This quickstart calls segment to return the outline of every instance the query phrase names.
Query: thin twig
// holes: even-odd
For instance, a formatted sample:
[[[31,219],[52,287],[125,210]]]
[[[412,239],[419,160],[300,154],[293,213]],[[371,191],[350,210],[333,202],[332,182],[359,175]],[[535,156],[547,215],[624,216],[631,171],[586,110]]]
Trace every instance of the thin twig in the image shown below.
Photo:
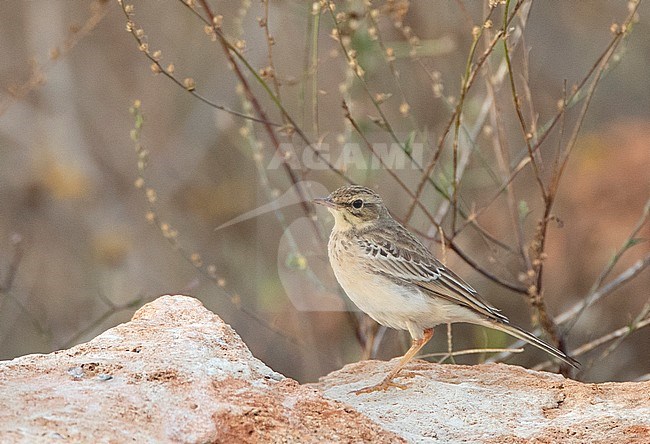
[[[177,0],[184,6],[196,17],[206,25],[218,38],[222,47],[227,49],[226,56],[234,62],[233,55],[243,64],[247,71],[264,90],[273,103],[282,114],[285,119],[289,122],[286,129],[289,132],[295,132],[305,143],[307,148],[313,152],[318,160],[322,162],[332,171],[349,183],[354,183],[344,172],[334,166],[314,145],[274,93],[269,86],[238,49],[230,43],[219,28],[214,24],[214,15],[210,9],[209,13],[210,21],[204,17],[188,2],[181,0]],[[238,78],[242,73],[238,65],[234,64],[234,69],[239,73]],[[250,88],[246,89],[247,83],[244,85],[244,90],[247,95],[252,93]],[[199,0],[205,9],[207,3],[203,0]]]
[[[508,70],[511,92],[513,98],[515,109],[523,134],[536,181],[540,188],[540,192],[545,203],[547,203],[547,192],[544,185],[542,177],[542,172],[536,158],[531,144],[531,140],[533,136],[528,130],[521,108],[521,102],[517,93],[513,71],[511,63],[507,40],[508,34],[508,26],[507,19],[510,0],[506,0],[504,11],[504,20],[503,37],[504,57]]]
[[[43,337],[49,338],[51,332],[44,326],[40,322],[17,297],[12,294],[12,291],[17,274],[24,255],[23,240],[21,234],[15,233],[10,236],[10,242],[14,249],[6,274],[0,285],[0,314],[4,313],[4,302],[11,299],[30,322],[36,331]]]
[[[180,256],[189,263],[198,271],[221,289],[228,297],[229,302],[245,315],[257,322],[266,329],[302,349],[308,349],[313,352],[313,348],[309,346],[299,339],[287,336],[284,332],[272,325],[255,312],[242,306],[240,295],[227,289],[226,280],[217,274],[217,267],[212,264],[206,264],[198,253],[188,251],[181,243],[178,238],[179,234],[171,225],[160,219],[156,206],[157,198],[155,190],[147,185],[145,174],[148,164],[148,152],[140,142],[144,118],[142,114],[140,101],[136,101],[130,110],[135,118],[135,125],[131,132],[131,137],[135,145],[138,160],[137,165],[139,176],[136,182],[136,187],[143,190],[148,204],[147,221],[158,228],[158,230]]]
[[[109,308],[101,315],[94,320],[86,327],[76,333],[61,345],[61,348],[69,348],[74,345],[87,334],[95,329],[112,316],[123,311],[130,311],[140,306],[157,298],[159,296],[148,296],[150,297],[139,296],[124,304],[116,304],[111,301],[100,293],[98,296]]]
[[[545,207],[544,216],[540,222],[540,226],[536,237],[535,246],[536,257],[533,263],[535,269],[536,279],[534,287],[531,287],[531,301],[533,306],[537,311],[537,315],[542,326],[559,348],[563,349],[563,338],[559,335],[555,321],[548,315],[543,297],[543,291],[542,287],[544,266],[543,259],[548,223],[551,219],[551,212],[557,193],[559,183],[568,162],[569,157],[576,143],[583,122],[596,89],[610,59],[613,55],[618,45],[613,45],[602,59],[601,66],[596,70],[594,79],[587,91],[585,100],[574,128],[572,135],[565,148],[559,169],[554,171],[545,195]],[[630,13],[628,20],[631,25],[637,4]],[[531,162],[535,160],[531,156]],[[568,369],[568,365],[562,367]]]
[[[634,278],[650,266],[650,253],[643,258],[637,261],[631,266],[621,273],[614,279],[600,288],[588,294],[582,302],[576,304],[571,308],[556,317],[556,321],[562,324],[570,322],[566,330],[572,329],[577,320],[585,310],[593,305],[605,297],[611,294],[617,289]]]
[[[451,128],[457,117],[456,113],[460,110],[456,109],[452,114],[439,139],[434,155],[425,169],[425,171],[420,180],[416,189],[416,196],[418,200],[423,192],[424,187],[433,170],[436,165],[443,148],[444,142]],[[501,31],[494,36],[481,56],[473,66],[466,80],[466,90],[469,91],[478,73],[501,38],[502,34]],[[524,0],[520,0],[514,7],[513,12],[508,20],[508,24],[515,17]],[[415,205],[412,201],[407,214],[407,221],[411,216]],[[490,18],[494,8],[494,6],[490,11],[484,23]]]
[[[363,69],[357,60],[345,45],[342,38],[342,31],[334,11],[335,7],[331,0],[327,0],[327,9],[333,21],[337,35],[337,39],[348,64],[351,68],[351,71],[359,82],[381,119],[381,125],[396,143],[409,158],[413,163],[418,164],[405,147],[403,143],[397,136],[390,122],[381,107],[380,101],[373,95],[364,77],[364,73]]]
[[[280,86],[277,73],[273,59],[273,47],[275,43],[273,38],[270,33],[269,24],[269,0],[261,0],[263,5],[264,12],[264,16],[259,23],[264,28],[265,38],[267,45],[268,63],[271,70],[269,75],[272,78],[275,94],[279,101],[282,101]]]
[[[453,351],[453,343],[452,326],[451,322],[446,324],[447,340],[447,351],[446,355],[438,362],[444,362],[444,360],[449,359],[450,359],[452,363],[455,363],[455,360],[453,359],[455,355]]]
[[[500,353],[507,352],[511,354],[516,353],[520,353],[525,350],[522,348],[478,348],[476,349],[468,349],[459,351],[451,352],[444,352],[430,353],[416,356],[418,358],[437,357],[439,356],[443,358],[438,362],[443,363],[447,358],[452,357],[473,354],[496,353]]]
[[[22,236],[18,233],[13,233],[10,238],[10,242],[13,247],[13,254],[6,274],[0,285],[0,292],[5,292],[12,288],[18,269],[24,255],[24,251],[22,243]]]
[[[495,155],[499,169],[504,179],[509,173],[509,152],[507,139],[503,122],[501,118],[501,113],[500,108],[495,98],[495,93],[492,74],[489,71],[486,80],[486,84],[489,94],[493,97],[492,102],[492,124],[496,129],[497,137],[492,137]],[[516,191],[511,182],[506,188],[506,200],[508,205],[511,222],[514,229],[519,255],[527,269],[531,268],[529,255],[524,243],[523,223],[522,219],[519,215],[519,208],[517,204]]]
[[[531,306],[535,311],[533,316],[551,340],[560,350],[564,351],[564,346],[563,339],[557,328],[557,324],[553,318],[548,312],[547,305],[543,295],[543,291],[542,287],[543,281],[544,260],[547,231],[550,222],[554,218],[550,215],[553,199],[548,195],[545,199],[544,215],[538,223],[532,244],[533,257],[532,259],[533,273],[532,282],[528,289],[528,299]],[[568,371],[568,365],[564,365],[560,368],[564,371]]]
[[[366,17],[372,25],[376,31],[376,40],[380,47],[384,60],[388,65],[395,84],[400,94],[402,104],[408,104],[405,92],[400,81],[400,74],[394,62],[394,56],[388,56],[389,50],[384,41],[377,22],[370,10],[370,2],[366,6]],[[411,125],[415,127],[416,123],[411,112],[407,112]]]
[[[138,47],[145,56],[152,64],[152,71],[156,74],[162,74],[174,83],[202,102],[214,108],[244,119],[267,124],[276,127],[283,127],[280,124],[268,121],[233,110],[212,101],[196,91],[196,86],[190,83],[186,83],[175,76],[173,64],[163,66],[160,62],[160,57],[154,50],[153,54],[149,49],[149,45],[142,30],[133,19],[133,10],[132,5],[128,5],[121,0],[118,1],[127,20],[126,30],[131,34],[138,44]]]
[[[637,9],[640,2],[637,2],[635,7],[628,16],[622,26],[623,31],[616,34],[582,79],[575,87],[572,93],[565,99],[566,106],[563,106],[543,127],[532,148],[533,152],[537,152],[555,127],[568,110],[585,98],[584,89],[588,81],[601,66],[606,68],[610,65],[602,61],[610,54],[610,50],[618,46],[622,39],[628,35],[631,30],[631,25]],[[477,216],[490,206],[501,194],[506,187],[514,180],[530,161],[527,151],[515,161],[512,172],[508,178],[495,193],[485,206],[478,212]]]
[[[597,359],[592,360],[592,364],[595,361],[599,361],[604,359],[617,349],[627,337],[635,331],[642,327],[644,322],[650,321],[650,302],[647,302],[642,309],[635,319],[631,322],[629,326],[628,333],[620,336],[611,344],[604,350],[600,354]]]
[[[342,106],[344,110],[344,115],[358,134],[363,140],[366,146],[373,156],[378,159],[379,163],[392,178],[413,198],[414,194],[402,179],[397,175],[395,171],[387,166],[382,158],[378,155],[373,146],[367,138],[356,121],[351,114],[350,110],[346,102],[342,101]],[[429,221],[437,227],[438,225],[432,215],[424,205],[420,202],[418,202],[420,207]]]
[[[650,266],[650,254],[639,260],[631,266],[621,273],[614,279],[596,291],[582,298],[582,301],[576,304],[567,310],[555,317],[555,322],[560,325],[564,324],[572,319],[579,313],[606,297],[614,293],[614,291],[633,279]],[[491,358],[492,362],[502,361],[509,356],[506,354],[502,354]],[[524,344],[524,341],[516,341],[512,347],[518,347]],[[537,328],[532,332],[537,335],[542,332]]]
[[[555,127],[565,116],[567,111],[577,104],[586,97],[585,90],[586,85],[589,80],[598,69],[603,66],[607,69],[611,62],[604,64],[602,62],[610,53],[611,49],[617,47],[621,40],[625,38],[630,33],[634,16],[638,7],[638,2],[635,8],[630,13],[622,26],[621,31],[614,36],[586,74],[577,85],[573,88],[572,93],[568,96],[564,92],[564,104],[561,108],[542,128],[536,138],[533,148],[533,152],[537,152]],[[503,183],[496,191],[483,207],[476,212],[475,217],[477,218],[492,205],[503,192],[511,184],[521,171],[523,171],[530,161],[527,151],[517,159],[508,178]],[[471,221],[466,221],[464,225],[459,228],[459,232],[463,230]],[[566,85],[563,90],[566,91]]]
[[[472,64],[478,45],[484,30],[485,26],[475,27],[472,31],[473,39],[466,62],[465,70],[459,98],[455,113],[454,126],[454,135],[452,145],[452,197],[451,201],[452,209],[452,232],[456,232],[456,222],[458,211],[458,189],[459,185],[458,170],[458,156],[459,134],[461,123],[461,118],[466,96],[469,89],[469,83]],[[490,9],[490,15],[494,9]]]
[[[419,163],[406,148],[403,142],[398,138],[380,105],[380,101],[372,94],[363,74],[363,69],[344,44],[341,38],[342,33],[337,20],[336,16],[333,11],[334,7],[332,1],[328,0],[327,8],[333,19],[338,38],[337,39],[341,47],[346,58],[347,63],[354,68],[350,70],[363,88],[366,94],[379,114],[381,121],[381,127],[390,135],[393,140],[407,157],[420,172],[424,173],[423,167]],[[447,192],[430,177],[427,176],[425,180],[439,193],[448,200],[452,199]],[[428,208],[419,206],[424,212],[429,213]],[[428,213],[427,217],[432,216]],[[465,217],[465,214],[461,214]]]
[[[571,356],[580,356],[589,352],[600,346],[612,341],[619,339],[625,339],[631,334],[641,329],[650,325],[650,317],[647,317],[647,311],[641,319],[638,319],[629,326],[622,327],[607,334],[593,340],[571,351]],[[532,369],[539,370],[544,370],[555,364],[551,361],[546,361],[537,365]],[[608,349],[605,354],[607,354],[612,350]]]
[[[68,54],[76,47],[78,43],[91,34],[106,16],[114,3],[99,0],[89,3],[91,14],[79,28],[71,31],[69,36],[58,46],[50,49],[50,56],[48,60],[41,65],[35,61],[28,79],[20,85],[9,88],[9,96],[0,101],[0,117],[15,103],[27,96],[27,94],[46,83],[46,78],[45,74],[57,64],[62,58]]]
[[[273,128],[270,124],[266,113],[257,98],[253,93],[247,80],[236,61],[231,50],[232,47],[216,24],[215,15],[212,11],[206,0],[199,0],[205,12],[208,16],[211,29],[215,33],[224,53],[230,64],[237,78],[242,86],[247,98],[252,105],[256,113],[263,122],[262,123],[271,141],[276,153],[280,156],[285,173],[290,180],[300,198],[300,205],[309,219],[315,234],[320,239],[322,239],[322,234],[313,216],[315,213],[311,200],[308,196],[308,190],[304,189],[299,178],[289,163],[284,151],[281,146],[278,138]]]
[[[318,62],[319,64],[318,51],[319,47],[318,42],[320,27],[321,10],[319,5],[314,5],[310,15],[313,19],[309,21],[311,32],[311,40],[310,51],[311,53],[309,69],[305,71],[311,74],[311,111],[312,129],[315,138],[320,134],[319,123],[319,111],[318,70]],[[305,63],[307,66],[307,58]]]
[[[586,299],[579,310],[573,315],[571,320],[565,328],[565,334],[572,329],[587,308],[595,302],[591,300],[599,297],[598,291],[603,282],[626,251],[630,248],[637,242],[636,236],[647,222],[650,215],[650,200],[648,200],[645,206],[641,217],[618,251],[617,250],[606,266],[601,272],[589,291],[590,297]],[[650,255],[645,258],[650,258]]]
[[[455,146],[454,155],[458,151],[458,142],[457,131],[462,125],[459,114],[461,110],[463,100],[461,100],[454,110],[439,140],[437,149],[428,165],[425,173],[418,184],[416,191],[416,198],[420,199],[426,182],[432,183],[431,178],[431,173],[437,162],[442,150],[442,146],[446,137],[450,130],[453,123],[456,122],[454,142]],[[480,69],[485,63],[501,37],[503,31],[499,31],[490,41],[482,55],[474,66],[472,70],[466,73],[463,90],[467,92],[472,85]],[[476,228],[480,235],[511,253],[511,248],[486,231],[484,228],[479,225],[475,213],[466,214],[456,205],[455,209],[466,221],[462,228],[467,226],[468,224]],[[484,26],[479,29],[475,39],[480,38],[484,29],[490,28],[487,24],[490,20],[494,8],[492,8],[484,20]],[[408,208],[405,219],[407,224],[413,214],[415,206],[415,200],[413,200]],[[522,0],[516,4],[513,13],[508,20],[508,24],[514,18],[517,12],[524,3]],[[449,196],[436,187],[436,190],[445,198],[447,202],[454,202],[453,196]],[[456,165],[453,169],[456,174],[456,179],[452,183],[458,185],[459,180],[458,173],[458,161],[456,157]],[[472,60],[474,51],[472,50],[468,59],[468,63]],[[451,238],[453,238],[461,230],[454,230]],[[436,218],[437,222],[441,222],[441,218]],[[452,194],[457,187],[452,188]],[[475,49],[475,44],[471,47]]]

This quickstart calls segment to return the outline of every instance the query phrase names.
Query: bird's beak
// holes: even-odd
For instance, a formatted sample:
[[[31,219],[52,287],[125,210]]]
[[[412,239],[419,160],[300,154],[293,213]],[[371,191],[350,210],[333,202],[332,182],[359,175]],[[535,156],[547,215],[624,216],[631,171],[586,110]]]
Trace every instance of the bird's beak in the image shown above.
[[[312,201],[316,204],[322,205],[329,208],[337,208],[337,205],[328,197],[324,198],[317,198]]]

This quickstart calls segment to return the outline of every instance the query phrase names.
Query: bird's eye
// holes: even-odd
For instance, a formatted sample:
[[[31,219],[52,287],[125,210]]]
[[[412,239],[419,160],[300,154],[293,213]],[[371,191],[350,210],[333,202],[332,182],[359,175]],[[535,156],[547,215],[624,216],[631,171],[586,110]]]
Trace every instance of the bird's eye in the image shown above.
[[[363,202],[361,199],[357,199],[352,202],[352,205],[355,209],[359,209],[363,207]]]

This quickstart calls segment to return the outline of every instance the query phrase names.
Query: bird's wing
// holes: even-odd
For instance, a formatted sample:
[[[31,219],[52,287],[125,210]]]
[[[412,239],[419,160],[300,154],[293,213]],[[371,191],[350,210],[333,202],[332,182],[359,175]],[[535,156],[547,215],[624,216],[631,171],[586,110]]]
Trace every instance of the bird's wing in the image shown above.
[[[495,308],[490,305],[468,284],[461,278],[442,264],[416,239],[403,226],[393,227],[401,232],[386,237],[380,233],[367,233],[356,239],[363,252],[371,260],[377,271],[384,273],[387,277],[410,282],[426,292],[467,308],[495,321],[509,323],[508,319]],[[391,241],[387,238],[405,239],[405,242]]]

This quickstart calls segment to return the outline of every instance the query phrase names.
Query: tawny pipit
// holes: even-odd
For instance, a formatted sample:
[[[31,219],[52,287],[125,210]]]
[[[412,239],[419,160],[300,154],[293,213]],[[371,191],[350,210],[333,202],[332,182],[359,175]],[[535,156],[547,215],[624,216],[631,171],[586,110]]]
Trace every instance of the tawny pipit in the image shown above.
[[[359,186],[346,186],[336,190],[326,198],[316,199],[316,203],[326,206],[334,216],[335,224],[330,236],[328,246],[328,255],[337,280],[350,298],[361,310],[382,325],[401,330],[408,330],[412,338],[412,345],[393,370],[378,384],[358,391],[362,393],[385,389],[391,386],[404,387],[392,381],[400,371],[433,336],[433,327],[439,324],[461,322],[476,324],[503,331],[529,343],[575,367],[579,363],[561,351],[513,324],[495,308],[491,306],[469,285],[435,258],[430,251],[405,228],[390,215],[379,195],[367,188]]]

